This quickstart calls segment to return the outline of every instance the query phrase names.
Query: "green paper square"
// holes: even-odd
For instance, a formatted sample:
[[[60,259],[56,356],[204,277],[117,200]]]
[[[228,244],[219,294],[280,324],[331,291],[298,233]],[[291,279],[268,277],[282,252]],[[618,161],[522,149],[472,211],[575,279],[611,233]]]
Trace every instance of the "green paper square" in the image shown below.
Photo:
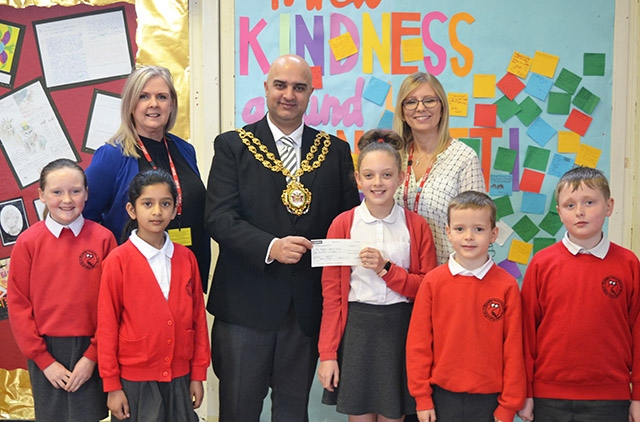
[[[498,220],[506,216],[514,214],[514,212],[509,195],[506,195],[501,197],[495,198],[493,200],[496,205],[497,209],[497,218]]]
[[[518,113],[521,109],[517,102],[511,100],[506,96],[504,96],[494,103],[497,105],[497,114],[499,118],[503,123]]]
[[[605,72],[605,59],[606,57],[604,53],[584,53],[583,70],[583,75],[588,76],[604,76]]]
[[[520,236],[523,241],[527,242],[533,238],[540,230],[536,225],[529,217],[525,215],[511,228]]]
[[[558,212],[556,208],[557,204],[556,196],[555,195],[555,190],[554,192],[551,196],[551,199],[549,211],[550,212],[557,214],[558,214]]]
[[[597,105],[600,101],[600,98],[583,87],[579,91],[574,98],[572,103],[578,108],[582,110],[587,114],[591,114]]]
[[[570,94],[574,94],[582,79],[581,77],[568,70],[563,68],[560,73],[554,84],[556,86],[561,89]]]
[[[517,151],[503,147],[499,147],[496,153],[494,160],[494,169],[504,171],[511,173],[513,170],[517,154]]]
[[[534,255],[541,250],[556,243],[556,239],[554,238],[548,238],[536,237],[533,241],[533,253]]]
[[[480,158],[481,152],[480,154],[481,146],[481,139],[477,138],[459,138],[460,141],[464,143],[475,151],[477,156]]]
[[[565,93],[554,92],[550,92],[548,99],[547,113],[552,114],[568,115],[570,111],[571,101],[571,94]]]
[[[533,146],[534,145],[529,145],[527,149],[524,162],[523,167],[545,172],[550,154],[550,150]]]
[[[558,214],[554,212],[549,212],[542,220],[538,226],[542,229],[554,237],[558,231],[563,225]]]
[[[518,113],[516,115],[521,122],[526,126],[528,126],[542,113],[542,109],[536,104],[532,98],[528,96],[519,104],[522,110]]]

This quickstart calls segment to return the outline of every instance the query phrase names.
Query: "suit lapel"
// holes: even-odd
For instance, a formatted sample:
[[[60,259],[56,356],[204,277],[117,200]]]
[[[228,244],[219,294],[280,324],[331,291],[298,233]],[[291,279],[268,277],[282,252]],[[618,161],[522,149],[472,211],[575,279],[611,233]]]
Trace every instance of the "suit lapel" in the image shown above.
[[[279,158],[278,150],[274,139],[268,124],[266,115],[257,123],[254,135],[256,137],[261,141],[261,143],[267,147],[268,151],[272,152],[275,156]],[[270,173],[270,176],[258,176],[261,177],[270,177],[278,190],[281,191],[285,189],[286,185],[286,177],[280,172],[275,172],[264,167],[260,163],[260,167],[263,167],[264,171]]]

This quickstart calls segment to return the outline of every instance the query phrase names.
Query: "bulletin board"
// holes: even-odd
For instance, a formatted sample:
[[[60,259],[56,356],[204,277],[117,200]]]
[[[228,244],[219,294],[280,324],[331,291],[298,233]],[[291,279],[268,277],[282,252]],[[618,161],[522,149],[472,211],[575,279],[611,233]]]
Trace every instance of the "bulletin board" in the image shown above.
[[[500,237],[491,251],[496,262],[520,280],[533,253],[559,240],[565,233],[555,209],[553,191],[561,175],[575,165],[593,166],[610,174],[614,32],[614,3],[608,0],[542,0],[535,2],[514,2],[510,0],[462,1],[433,0],[427,3],[406,0],[235,0],[234,35],[235,125],[239,127],[262,118],[266,110],[263,83],[270,63],[280,54],[293,53],[303,56],[313,68],[315,90],[304,119],[307,124],[337,135],[353,146],[365,130],[391,127],[396,92],[405,76],[416,71],[427,71],[437,76],[447,92],[452,115],[450,122],[451,133],[475,149],[480,159],[487,190],[498,206]]]

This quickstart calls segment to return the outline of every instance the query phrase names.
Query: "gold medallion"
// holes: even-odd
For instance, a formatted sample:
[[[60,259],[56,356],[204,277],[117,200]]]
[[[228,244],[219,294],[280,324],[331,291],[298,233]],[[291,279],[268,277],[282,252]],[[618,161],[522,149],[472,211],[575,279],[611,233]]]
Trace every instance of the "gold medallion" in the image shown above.
[[[295,180],[291,180],[288,184],[285,190],[283,190],[281,197],[283,203],[289,212],[298,216],[307,213],[309,209],[312,196],[311,192],[301,183]]]

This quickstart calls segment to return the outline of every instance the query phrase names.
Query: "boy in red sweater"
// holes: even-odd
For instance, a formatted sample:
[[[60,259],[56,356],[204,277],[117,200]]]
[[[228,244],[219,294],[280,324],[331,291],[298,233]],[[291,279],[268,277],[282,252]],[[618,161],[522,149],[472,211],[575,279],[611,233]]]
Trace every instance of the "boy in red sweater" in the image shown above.
[[[486,422],[512,422],[515,414],[522,406],[525,396],[525,376],[522,346],[522,321],[520,293],[516,280],[493,262],[488,253],[489,247],[498,235],[495,204],[486,194],[468,190],[453,198],[448,207],[448,224],[445,230],[454,250],[447,263],[427,273],[417,293],[408,333],[406,353],[409,390],[416,400],[417,417],[422,422],[456,422],[461,421]]]
[[[561,178],[556,188],[557,211],[567,231],[562,241],[542,250],[533,257],[524,277],[522,288],[524,346],[527,375],[527,400],[518,415],[525,421],[543,422],[548,421],[615,422],[640,421],[640,328],[638,321],[640,309],[640,264],[634,253],[609,241],[602,230],[606,218],[612,214],[614,201],[611,197],[607,178],[598,170],[580,167],[569,171]]]

